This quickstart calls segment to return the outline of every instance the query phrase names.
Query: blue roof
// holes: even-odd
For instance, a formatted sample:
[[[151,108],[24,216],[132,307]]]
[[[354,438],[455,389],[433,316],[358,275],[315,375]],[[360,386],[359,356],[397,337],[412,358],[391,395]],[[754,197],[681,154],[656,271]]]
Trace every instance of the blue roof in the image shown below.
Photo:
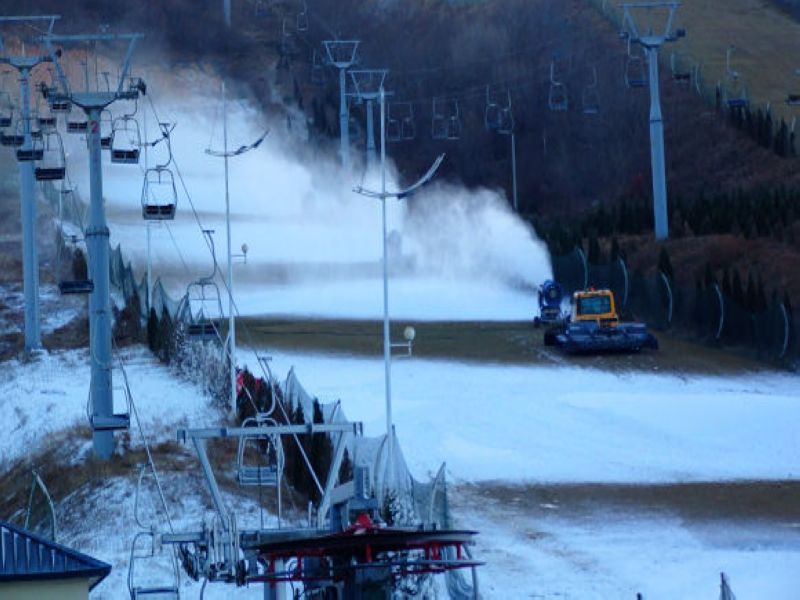
[[[41,537],[4,521],[0,521],[0,582],[15,581],[28,581],[79,578],[90,578],[90,590],[99,583],[110,573],[111,565]]]

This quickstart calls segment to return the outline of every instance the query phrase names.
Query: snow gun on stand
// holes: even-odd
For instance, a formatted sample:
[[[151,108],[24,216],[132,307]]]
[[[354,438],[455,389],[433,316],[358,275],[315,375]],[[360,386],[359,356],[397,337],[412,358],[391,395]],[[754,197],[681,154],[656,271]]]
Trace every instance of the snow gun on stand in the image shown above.
[[[543,324],[550,325],[561,323],[565,320],[566,316],[562,310],[563,292],[561,286],[556,282],[552,280],[547,280],[538,288],[538,294],[539,316],[534,318],[534,326],[538,327]]]
[[[645,324],[634,322],[621,322],[616,311],[614,295],[610,290],[591,290],[574,292],[572,300],[572,315],[564,324],[548,331],[545,337],[545,344],[554,346],[569,354],[593,354],[617,352],[637,352],[644,348],[658,349],[658,341],[646,328]]]

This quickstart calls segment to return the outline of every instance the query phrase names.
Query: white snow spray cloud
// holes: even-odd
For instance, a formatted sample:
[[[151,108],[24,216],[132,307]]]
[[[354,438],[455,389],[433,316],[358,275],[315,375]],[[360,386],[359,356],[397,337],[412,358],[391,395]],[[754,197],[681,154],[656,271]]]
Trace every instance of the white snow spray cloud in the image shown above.
[[[271,133],[258,149],[229,160],[233,250],[237,252],[242,242],[248,245],[248,270],[238,269],[236,279],[241,285],[256,284],[266,290],[271,285],[304,285],[374,280],[380,276],[381,240],[381,202],[355,194],[352,187],[360,180],[343,178],[337,156],[311,150],[296,142],[297,126],[289,133],[285,120],[268,120],[251,102],[233,99],[228,104],[228,148],[251,143],[268,127]],[[469,190],[453,184],[435,183],[408,201],[389,201],[389,222],[394,252],[399,250],[402,267],[393,268],[393,278],[423,281],[453,290],[462,284],[529,290],[551,275],[547,250],[530,226],[515,215],[501,193],[485,189]],[[174,156],[203,225],[215,229],[218,260],[224,260],[224,184],[222,159],[206,155],[206,148],[221,150],[223,130],[219,81],[193,70],[176,76],[180,82],[167,91],[151,84],[150,88],[159,120],[178,122],[171,139]],[[120,241],[140,268],[144,263],[145,237],[139,202],[142,184],[142,168],[104,163],[104,194],[108,203],[112,241]],[[154,260],[159,274],[186,282],[190,275],[181,273],[184,263],[195,276],[207,271],[210,263],[201,234],[179,181],[178,216],[168,229],[153,230]],[[71,142],[70,170],[81,180],[81,195],[88,195],[84,151]],[[148,99],[141,102],[136,117],[143,127],[143,111],[148,111],[147,137],[153,139],[157,130]],[[148,151],[149,166],[164,160],[166,146],[162,143]],[[390,164],[389,189],[397,189],[395,171]],[[377,189],[375,176],[365,183]]]

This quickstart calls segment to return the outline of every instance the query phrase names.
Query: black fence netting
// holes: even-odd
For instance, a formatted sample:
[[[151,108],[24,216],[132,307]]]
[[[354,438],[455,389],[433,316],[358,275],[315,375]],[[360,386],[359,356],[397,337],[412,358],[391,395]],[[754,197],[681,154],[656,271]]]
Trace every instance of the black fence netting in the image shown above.
[[[579,248],[568,254],[551,258],[554,276],[567,293],[588,288],[608,288],[614,292],[618,310],[624,318],[641,320],[654,330],[674,332],[698,342],[712,344],[751,355],[760,359],[794,368],[800,363],[800,347],[796,322],[791,307],[778,299],[758,301],[728,292],[716,281],[697,282],[694,286],[678,285],[671,276],[657,269],[650,273],[631,273],[622,259],[599,265],[589,263]]]

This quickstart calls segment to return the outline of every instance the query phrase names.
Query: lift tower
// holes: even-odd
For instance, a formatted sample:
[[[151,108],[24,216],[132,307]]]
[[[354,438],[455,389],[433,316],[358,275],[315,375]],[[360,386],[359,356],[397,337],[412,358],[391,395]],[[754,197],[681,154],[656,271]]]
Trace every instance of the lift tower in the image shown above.
[[[346,173],[350,170],[349,141],[349,116],[346,87],[346,70],[355,64],[357,52],[360,41],[330,40],[322,42],[326,49],[329,63],[339,69],[340,91],[340,152],[342,165]]]
[[[39,289],[39,268],[36,235],[37,210],[34,181],[34,160],[19,160],[18,164],[20,181],[20,193],[22,232],[23,284],[25,302],[24,313],[24,335],[26,352],[34,351],[42,348],[40,327]],[[0,35],[0,64],[7,64],[19,72],[21,112],[20,116],[22,128],[20,132],[24,137],[24,142],[20,149],[24,153],[32,153],[31,118],[30,102],[31,98],[30,75],[34,68],[51,60],[49,55],[25,55],[23,43],[21,56],[13,54],[6,49],[4,39]],[[22,16],[0,17],[0,25],[16,24],[35,27],[37,23],[44,23],[50,34],[59,16]]]
[[[648,60],[651,107],[650,105],[650,117],[651,157],[655,229],[656,240],[666,240],[669,235],[663,123],[663,119],[660,100],[658,58],[658,50],[666,42],[673,42],[685,36],[685,31],[681,29],[673,30],[673,24],[676,11],[680,4],[676,2],[638,2],[623,4],[625,29],[623,37],[643,47]],[[666,23],[661,33],[656,33],[650,24],[645,32],[641,32],[633,15],[634,11],[646,11],[648,17],[652,18],[653,12],[658,10],[666,12]]]
[[[112,343],[109,264],[109,231],[104,210],[101,161],[100,116],[102,111],[118,100],[136,100],[146,89],[143,81],[128,81],[130,61],[137,41],[142,38],[142,34],[113,34],[57,35],[50,33],[44,39],[56,69],[59,86],[57,94],[84,111],[88,118],[87,141],[89,154],[90,196],[89,218],[85,236],[89,261],[89,271],[93,280],[93,288],[90,298],[90,348],[91,374],[90,395],[94,450],[100,458],[107,459],[113,454],[114,431],[127,429],[129,425],[129,414],[114,414],[112,379]],[[94,44],[127,41],[127,50],[115,90],[107,90],[98,85],[92,91],[87,80],[84,91],[72,90],[59,60],[60,53],[53,44]]]
[[[384,69],[365,69],[363,70],[350,70],[350,74],[354,85],[355,95],[359,100],[366,103],[366,172],[370,174],[375,165],[377,152],[375,144],[374,125],[374,102],[379,98],[388,70]],[[391,94],[387,92],[383,92],[387,96]]]

